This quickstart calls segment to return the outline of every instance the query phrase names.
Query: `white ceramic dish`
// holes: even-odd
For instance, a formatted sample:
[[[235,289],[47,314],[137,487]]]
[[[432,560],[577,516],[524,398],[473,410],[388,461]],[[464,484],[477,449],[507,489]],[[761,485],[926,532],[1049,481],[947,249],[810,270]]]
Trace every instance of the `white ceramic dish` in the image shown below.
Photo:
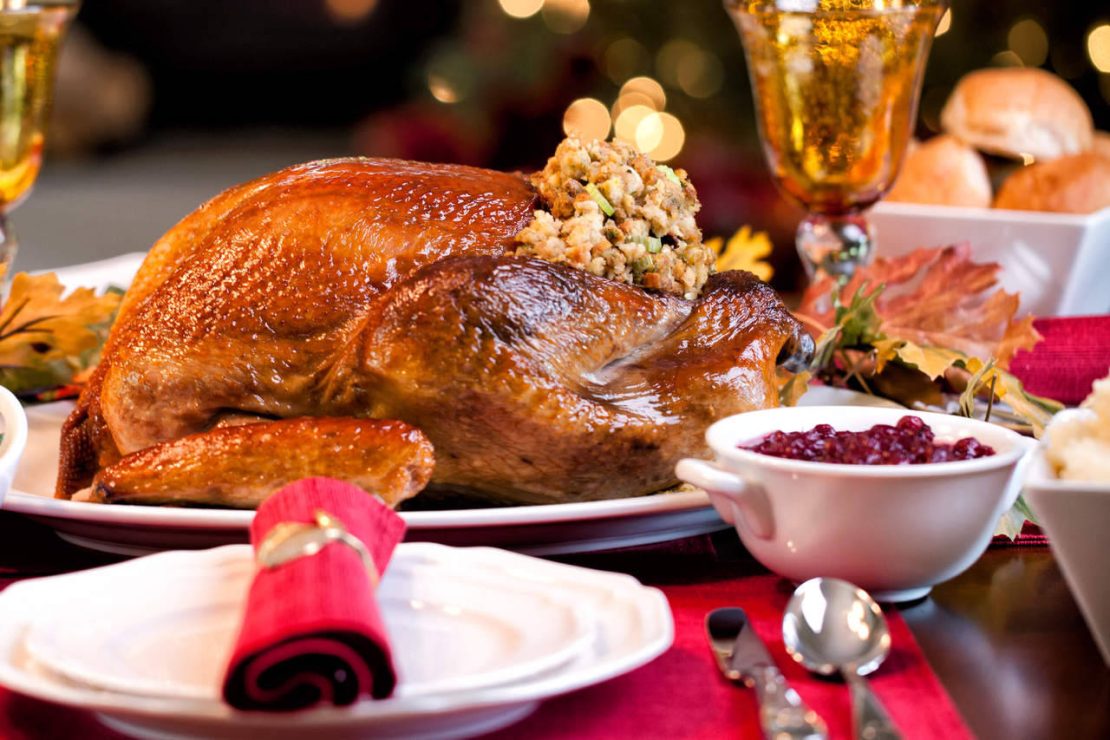
[[[4,438],[0,442],[0,506],[1,508],[14,478],[27,444],[28,434],[28,422],[21,404],[11,392],[0,385],[0,432]]]
[[[419,566],[405,582],[444,583],[465,573],[482,573],[482,581],[460,579],[461,585],[445,600],[456,599],[469,587],[471,604],[495,583],[500,590],[535,595],[582,610],[596,634],[586,648],[566,662],[498,685],[398,695],[385,701],[363,701],[346,708],[324,708],[287,714],[237,712],[214,699],[140,695],[93,687],[61,677],[31,658],[25,638],[44,613],[78,613],[88,598],[103,598],[106,589],[141,591],[141,585],[171,573],[191,572],[190,578],[213,585],[211,590],[188,589],[179,601],[203,607],[244,586],[242,572],[250,572],[251,548],[239,545],[202,552],[167,553],[99,569],[15,584],[0,594],[0,684],[22,694],[98,713],[106,724],[125,733],[149,738],[302,738],[307,736],[406,738],[454,738],[486,733],[525,717],[541,700],[610,679],[647,663],[667,649],[673,639],[673,624],[665,597],[655,589],[643,587],[629,576],[593,571],[486,548],[456,549],[427,544],[402,544],[390,569],[411,561]],[[413,659],[428,664],[427,670],[450,670],[441,653],[412,651],[414,633],[394,634],[394,646],[398,654],[409,653],[410,676]],[[516,627],[526,629],[545,616],[532,611],[507,617]],[[195,660],[176,663],[182,671],[198,670],[212,674],[210,664]],[[227,644],[209,650],[211,660],[221,663]],[[450,647],[455,651],[480,650],[482,645]]]
[[[1109,558],[1106,538],[1110,528],[1110,484],[1061,480],[1056,478],[1043,454],[1043,449],[1038,449],[1029,466],[1025,482],[1024,493],[1040,524],[1048,535],[1050,546],[1106,662],[1110,667],[1110,577],[1108,573]],[[1052,425],[1075,414],[1091,413],[1084,410],[1069,409],[1059,413],[1048,427],[1047,436],[1052,435]]]
[[[219,701],[223,674],[255,568],[240,546],[229,546],[191,555],[169,552],[123,574],[106,568],[81,583],[80,629],[75,629],[72,612],[46,615],[29,627],[24,644],[31,659],[62,677],[96,688],[139,695]],[[464,570],[442,557],[440,546],[427,545],[405,548],[392,563],[377,592],[385,625],[398,647],[396,658],[399,677],[397,697],[431,695],[508,683],[556,668],[586,651],[597,637],[593,615],[569,600],[526,583],[494,579],[481,572]],[[211,558],[214,562],[198,568],[200,558]]]
[[[916,248],[970,242],[976,261],[1001,263],[1000,283],[1007,291],[1021,293],[1020,311],[1042,316],[1098,314],[1110,311],[1110,293],[1105,284],[1105,276],[1110,274],[1110,208],[1088,215],[1046,213],[883,202],[870,211],[870,219],[875,227],[879,255],[890,257],[901,255]]]
[[[945,415],[886,408],[801,407],[772,409],[729,417],[712,425],[705,435],[717,459],[713,462],[688,459],[678,463],[678,477],[706,489],[722,517],[735,525],[743,544],[766,567],[797,582],[822,575],[843,578],[868,590],[881,601],[904,601],[924,597],[935,584],[953,577],[971,565],[986,548],[1001,514],[1012,505],[1021,489],[1015,474],[1035,443],[1007,429],[981,421]],[[840,430],[859,431],[877,424],[894,424],[907,413],[923,418],[943,442],[971,435],[996,449],[996,455],[975,460],[921,465],[841,465],[781,459],[737,448],[774,431],[803,431],[825,422]]]

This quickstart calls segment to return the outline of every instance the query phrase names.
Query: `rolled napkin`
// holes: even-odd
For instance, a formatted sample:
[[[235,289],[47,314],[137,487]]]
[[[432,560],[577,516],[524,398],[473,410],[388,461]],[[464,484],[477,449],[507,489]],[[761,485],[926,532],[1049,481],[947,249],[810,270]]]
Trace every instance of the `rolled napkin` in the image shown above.
[[[1033,324],[1044,338],[1031,351],[1020,352],[1011,360],[1010,371],[1020,379],[1028,392],[1055,399],[1067,405],[1076,405],[1090,394],[1093,381],[1106,376],[1110,366],[1110,315],[1040,318]]]
[[[325,478],[308,478],[285,486],[260,505],[251,527],[251,542],[260,564],[250,589],[240,631],[225,674],[223,693],[226,703],[238,709],[290,711],[322,703],[346,706],[365,694],[379,699],[390,695],[397,684],[389,640],[375,596],[375,588],[406,528],[403,519],[377,498],[346,482]]]

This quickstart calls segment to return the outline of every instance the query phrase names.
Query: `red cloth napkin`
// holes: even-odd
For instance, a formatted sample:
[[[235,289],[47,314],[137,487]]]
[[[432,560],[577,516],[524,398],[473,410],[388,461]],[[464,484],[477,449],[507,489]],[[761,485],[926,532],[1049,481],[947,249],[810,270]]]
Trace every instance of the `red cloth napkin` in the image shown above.
[[[240,632],[225,675],[224,700],[238,709],[294,710],[322,702],[338,705],[350,704],[365,693],[379,699],[392,693],[396,680],[389,641],[374,594],[374,586],[357,551],[345,544],[332,542],[316,555],[298,558],[274,568],[259,568],[252,584]],[[290,484],[267,499],[258,509],[251,528],[251,542],[256,551],[269,531],[281,522],[314,522],[318,509],[340,520],[348,531],[365,544],[379,572],[383,574],[393,551],[404,535],[404,520],[380,501],[352,484],[325,478],[310,478]]]
[[[849,690],[842,682],[815,677],[787,656],[781,632],[782,613],[793,589],[787,581],[771,574],[711,582],[664,586],[675,617],[675,643],[667,653],[645,667],[593,688],[551,701],[526,721],[489,736],[487,740],[545,737],[574,737],[580,740],[644,737],[684,740],[706,738],[761,738],[755,693],[722,680],[704,636],[703,622],[707,611],[720,606],[743,606],[760,637],[765,641],[777,665],[800,695],[827,723],[830,740],[849,740],[852,736]],[[867,678],[907,740],[940,738],[959,740],[972,737],[948,694],[931,669],[897,608],[883,608],[892,634],[892,651],[879,669]]]
[[[1067,405],[1077,405],[1090,394],[1092,382],[1106,376],[1110,370],[1110,314],[1100,316],[1040,318],[1033,325],[1045,338],[1030,351],[1018,353],[1011,362],[1010,371],[1021,380],[1029,392],[1055,399]]]

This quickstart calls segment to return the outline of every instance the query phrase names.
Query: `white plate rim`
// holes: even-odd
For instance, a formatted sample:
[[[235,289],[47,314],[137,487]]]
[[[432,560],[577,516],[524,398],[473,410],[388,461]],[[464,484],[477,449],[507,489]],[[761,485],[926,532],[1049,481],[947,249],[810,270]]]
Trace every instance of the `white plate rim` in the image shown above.
[[[712,505],[703,490],[666,492],[631,498],[569,503],[432,511],[400,512],[409,529],[448,529],[553,523],[642,516],[708,508]],[[58,499],[11,489],[0,508],[25,515],[119,525],[137,524],[185,528],[246,531],[253,519],[254,511],[242,510],[196,509],[99,504]]]
[[[22,646],[23,633],[5,635],[0,630],[0,684],[20,694],[114,717],[138,717],[154,721],[186,718],[197,722],[239,722],[245,730],[294,724],[313,728],[393,721],[488,707],[506,707],[544,700],[605,681],[644,665],[665,652],[673,644],[674,626],[669,604],[661,590],[643,585],[630,576],[585,569],[491,548],[452,548],[432,543],[403,543],[403,548],[461,552],[471,551],[485,556],[483,565],[490,566],[489,557],[506,559],[509,569],[513,564],[532,560],[538,567],[564,570],[577,576],[583,573],[596,580],[611,579],[613,597],[622,597],[651,630],[633,649],[619,655],[596,655],[584,665],[570,665],[519,683],[435,696],[416,696],[400,702],[363,701],[346,708],[321,708],[299,713],[240,713],[219,702],[116,694],[67,684],[35,675],[16,664],[16,654]],[[35,579],[10,586],[0,593],[0,603],[34,587]],[[199,551],[174,551],[149,557],[196,556]],[[230,545],[203,552],[249,547],[244,545]],[[0,610],[0,626],[4,620],[4,610]],[[56,579],[80,574],[51,576]]]
[[[419,696],[500,685],[549,671],[567,663],[588,650],[597,638],[598,627],[591,611],[560,593],[553,593],[531,581],[522,580],[507,586],[505,578],[496,578],[477,568],[461,568],[449,560],[438,556],[439,550],[427,548],[406,548],[403,567],[414,569],[433,567],[441,580],[499,590],[502,596],[512,591],[534,600],[544,610],[559,609],[570,630],[564,639],[539,654],[511,666],[501,666],[478,674],[416,684],[398,684],[397,696],[407,700]],[[24,649],[30,658],[54,674],[92,689],[132,696],[157,696],[174,700],[193,699],[210,702],[213,697],[194,691],[182,692],[178,694],[157,690],[158,679],[139,677],[130,679],[104,675],[60,653],[56,639],[50,634],[54,630],[67,631],[70,614],[54,614],[28,625],[23,640]],[[251,549],[249,545],[235,545],[224,548],[189,553],[203,558],[209,552],[214,560],[227,556],[219,568],[250,568],[252,555],[242,555]],[[134,599],[143,597],[129,593],[121,603],[127,606],[138,606]],[[474,614],[497,617],[479,609]],[[238,576],[249,585],[251,575]],[[194,566],[192,577],[205,566]],[[502,619],[503,624],[514,626],[510,620]],[[178,603],[173,611],[180,611],[182,604]],[[226,601],[219,608],[227,608]]]

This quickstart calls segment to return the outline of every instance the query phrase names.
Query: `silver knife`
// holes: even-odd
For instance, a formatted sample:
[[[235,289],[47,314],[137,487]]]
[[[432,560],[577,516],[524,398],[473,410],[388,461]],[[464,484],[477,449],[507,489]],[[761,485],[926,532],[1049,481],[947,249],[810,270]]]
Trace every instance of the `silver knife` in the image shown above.
[[[760,708],[760,721],[764,736],[769,739],[825,740],[828,736],[826,725],[816,713],[804,703],[796,691],[789,686],[771,658],[764,644],[752,628],[743,610],[738,608],[715,609],[706,618],[706,630],[720,669],[728,680],[740,682],[755,690]]]

